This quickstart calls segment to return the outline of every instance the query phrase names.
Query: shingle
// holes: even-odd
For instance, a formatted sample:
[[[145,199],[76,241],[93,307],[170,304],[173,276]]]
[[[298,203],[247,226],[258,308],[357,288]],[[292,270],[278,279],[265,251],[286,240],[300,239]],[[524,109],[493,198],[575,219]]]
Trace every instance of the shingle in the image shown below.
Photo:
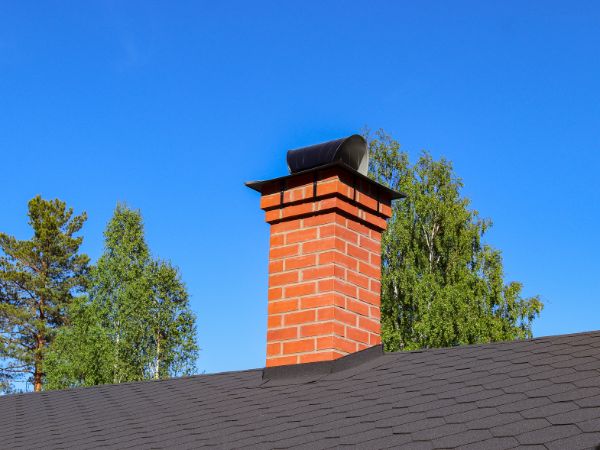
[[[63,391],[0,397],[0,443],[7,448],[173,448],[217,447],[222,448],[289,448],[327,448],[343,446],[374,448],[409,448],[456,447],[489,449],[544,444],[551,448],[588,448],[593,445],[600,431],[600,332],[521,341],[371,356],[357,363],[353,355],[343,360],[344,368],[335,372],[328,366],[317,376],[263,380],[263,370],[256,370]]]
[[[552,442],[559,439],[569,437],[580,434],[582,432],[574,425],[555,425],[548,427],[534,430],[516,436],[518,441],[522,444],[528,445],[533,444],[543,444]],[[539,420],[538,418],[533,420]]]
[[[462,450],[479,450],[483,449],[488,450],[501,450],[512,449],[518,447],[519,445],[518,441],[513,437],[504,437],[500,438],[492,437],[494,438],[487,439],[469,444],[465,445],[461,445],[459,448]]]
[[[498,437],[516,436],[535,430],[547,428],[550,424],[546,419],[537,418],[539,419],[524,419],[507,424],[493,427],[490,430],[493,436]]]
[[[467,430],[466,426],[463,424],[446,424],[444,425],[438,426],[431,428],[426,429],[411,433],[411,436],[414,441],[432,441],[446,436],[464,432]]]
[[[600,417],[600,409],[596,408],[582,408],[578,409],[572,409],[572,410],[547,417],[547,420],[554,425],[563,425],[583,422],[594,419]]]
[[[467,431],[445,436],[432,441],[434,448],[453,448],[479,442],[493,438],[489,430],[467,430]]]
[[[600,432],[595,433],[591,433],[577,434],[568,438],[560,439],[554,441],[546,444],[546,447],[550,450],[562,450],[564,449],[575,450],[597,448],[600,446]]]
[[[548,418],[549,416],[570,411],[579,408],[574,402],[561,402],[559,403],[553,403],[545,404],[541,406],[521,411],[520,413],[523,417],[528,419],[533,418]]]
[[[600,418],[596,418],[590,420],[578,423],[577,425],[582,431],[587,433],[600,432]]]

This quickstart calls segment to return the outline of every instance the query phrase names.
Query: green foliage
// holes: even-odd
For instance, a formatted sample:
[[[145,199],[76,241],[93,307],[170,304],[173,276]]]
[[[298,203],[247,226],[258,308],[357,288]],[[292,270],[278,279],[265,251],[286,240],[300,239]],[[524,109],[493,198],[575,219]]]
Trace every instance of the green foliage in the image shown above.
[[[187,291],[176,268],[164,261],[153,260],[145,240],[141,214],[119,204],[105,232],[105,250],[92,271],[89,299],[74,307],[72,325],[61,330],[50,354],[48,372],[49,387],[56,388],[107,383],[117,383],[193,373],[198,350],[195,340],[195,317],[190,310]]]
[[[451,163],[444,159],[435,162],[428,153],[423,153],[414,165],[410,164],[407,154],[402,152],[398,143],[381,130],[373,136],[367,135],[370,148],[370,173],[372,178],[407,195],[406,199],[395,201],[393,216],[382,239],[382,338],[388,351],[450,346],[527,338],[531,336],[531,323],[541,312],[543,305],[538,297],[525,298],[521,296],[522,285],[517,282],[504,283],[503,263],[500,252],[482,241],[492,222],[480,218],[478,212],[471,209],[469,200],[461,196],[462,181],[454,174]]]
[[[60,200],[44,200],[39,195],[28,203],[29,223],[33,230],[33,237],[28,240],[20,240],[0,232],[0,375],[5,390],[10,389],[10,382],[32,381],[36,391],[41,390],[43,383],[45,355],[56,334],[56,330],[66,322],[68,309],[74,298],[85,288],[89,257],[78,253],[83,237],[74,237],[81,229],[86,219],[86,213],[77,216]]]

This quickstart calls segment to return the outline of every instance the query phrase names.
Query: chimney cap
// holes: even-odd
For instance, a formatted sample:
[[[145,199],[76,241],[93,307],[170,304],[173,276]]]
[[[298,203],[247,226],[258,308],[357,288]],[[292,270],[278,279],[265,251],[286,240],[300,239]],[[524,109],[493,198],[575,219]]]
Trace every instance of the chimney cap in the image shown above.
[[[368,172],[369,162],[369,153],[366,140],[358,134],[343,138],[287,151],[287,162],[290,173],[293,174],[340,161],[361,174],[366,176]]]

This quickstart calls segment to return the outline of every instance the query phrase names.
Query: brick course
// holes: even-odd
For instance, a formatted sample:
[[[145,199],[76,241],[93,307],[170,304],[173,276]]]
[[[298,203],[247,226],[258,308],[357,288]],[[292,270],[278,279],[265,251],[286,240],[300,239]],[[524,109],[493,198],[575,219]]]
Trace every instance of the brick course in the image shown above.
[[[276,182],[266,187],[261,198],[261,206],[271,227],[270,234],[267,354],[267,366],[332,360],[380,343],[380,308],[381,234],[391,213],[391,200],[377,192],[377,184],[364,179],[356,180],[351,171],[338,167],[312,172],[289,178],[284,186]]]

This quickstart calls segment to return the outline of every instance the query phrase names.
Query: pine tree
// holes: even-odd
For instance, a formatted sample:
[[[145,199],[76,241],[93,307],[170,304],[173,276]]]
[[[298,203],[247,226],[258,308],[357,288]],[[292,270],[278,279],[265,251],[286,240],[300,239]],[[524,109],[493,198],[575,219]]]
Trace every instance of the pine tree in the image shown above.
[[[543,305],[538,297],[522,298],[522,285],[518,282],[505,283],[501,253],[483,241],[483,237],[491,225],[491,221],[480,218],[478,212],[470,208],[469,200],[461,195],[462,182],[454,173],[451,163],[444,159],[435,162],[429,153],[423,153],[415,164],[411,165],[406,153],[401,152],[398,142],[380,130],[372,138],[367,134],[370,150],[370,175],[377,181],[406,194],[407,198],[395,202],[392,217],[383,236],[382,247],[382,333],[386,350],[406,350],[518,339],[531,337],[531,323],[541,312]]]
[[[0,372],[4,376],[4,388],[9,388],[13,382],[31,381],[36,392],[42,390],[44,381],[44,363],[48,346],[52,343],[57,329],[68,320],[68,308],[72,301],[85,288],[89,257],[78,252],[83,238],[75,236],[81,229],[86,219],[86,213],[74,217],[72,208],[67,208],[65,203],[57,199],[48,201],[37,196],[28,203],[29,223],[33,230],[33,237],[28,240],[19,240],[4,233],[0,233]]]

